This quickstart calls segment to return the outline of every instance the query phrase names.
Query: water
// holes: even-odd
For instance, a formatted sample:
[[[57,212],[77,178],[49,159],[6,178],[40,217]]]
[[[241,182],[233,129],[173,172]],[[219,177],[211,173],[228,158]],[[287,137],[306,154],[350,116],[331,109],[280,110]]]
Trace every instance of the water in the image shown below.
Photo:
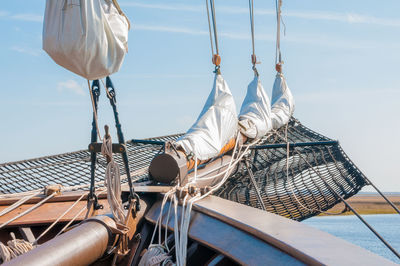
[[[314,217],[302,222],[306,224],[331,234],[366,249],[395,262],[400,264],[400,260],[355,216],[351,215],[352,216],[334,216]],[[386,214],[384,215],[363,215],[362,217],[397,251],[400,252],[400,215],[396,214]]]

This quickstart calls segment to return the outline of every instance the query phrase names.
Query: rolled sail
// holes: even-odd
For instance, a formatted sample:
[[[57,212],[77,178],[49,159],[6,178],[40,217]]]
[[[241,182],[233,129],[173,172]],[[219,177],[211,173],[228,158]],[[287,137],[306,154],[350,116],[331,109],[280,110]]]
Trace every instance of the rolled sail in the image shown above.
[[[189,176],[189,171],[195,167],[196,161],[198,165],[208,162],[208,161],[233,149],[235,145],[235,141],[238,125],[236,106],[230,90],[226,82],[220,74],[216,74],[214,81],[213,88],[197,120],[187,132],[174,143],[166,145],[164,153],[157,156],[153,159],[150,165],[149,170],[150,175],[157,181],[164,183],[170,183],[179,182],[181,185],[193,181],[196,185],[205,186],[213,183],[217,180],[209,180],[209,182],[200,182],[193,174]]]
[[[247,92],[246,96],[242,104],[239,116],[239,124],[241,133],[247,137],[253,139],[258,139],[266,135],[268,131],[272,130],[271,111],[271,107],[269,98],[265,92],[265,91],[258,76],[255,76],[252,82],[248,85]]]
[[[228,85],[220,74],[216,74],[215,76],[213,88],[197,120],[187,132],[187,133],[180,138],[175,143],[176,147],[183,149],[186,155],[190,155],[199,160],[207,160],[219,155],[226,144],[227,144],[234,138],[237,131],[237,124],[238,122],[236,108],[234,100]]]
[[[271,117],[273,128],[277,129],[288,123],[294,111],[295,104],[294,99],[290,90],[282,73],[277,73],[273,87],[271,103],[272,104],[271,111]]]

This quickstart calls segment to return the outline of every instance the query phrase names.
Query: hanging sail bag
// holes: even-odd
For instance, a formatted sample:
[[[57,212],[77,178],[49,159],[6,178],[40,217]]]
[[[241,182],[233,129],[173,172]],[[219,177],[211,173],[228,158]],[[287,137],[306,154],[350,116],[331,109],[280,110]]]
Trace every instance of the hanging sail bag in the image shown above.
[[[128,49],[128,38],[129,22],[127,18],[121,10],[116,0],[47,0],[44,19],[43,34],[43,48],[57,64],[89,80],[93,80],[102,78],[118,71],[122,65],[124,57]]]
[[[237,117],[236,106],[230,90],[222,75],[216,73],[214,81],[213,88],[197,120],[187,132],[186,134],[179,138],[176,142],[176,146],[182,148],[186,154],[193,154],[198,160],[207,160],[219,155],[222,149],[230,140],[234,138],[237,131]]]
[[[270,101],[260,81],[258,76],[255,76],[252,82],[248,86],[247,93],[245,98],[242,104],[239,116],[239,124],[241,133],[247,137],[253,139],[259,139],[266,135],[272,128],[271,115],[271,108]]]

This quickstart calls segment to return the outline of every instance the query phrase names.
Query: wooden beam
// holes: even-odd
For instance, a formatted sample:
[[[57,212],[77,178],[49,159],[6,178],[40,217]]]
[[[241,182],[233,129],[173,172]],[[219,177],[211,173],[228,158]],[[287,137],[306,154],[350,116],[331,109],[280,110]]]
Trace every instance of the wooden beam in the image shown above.
[[[64,201],[60,202],[49,202],[45,203],[36,209],[29,213],[10,223],[7,227],[16,226],[28,226],[33,225],[48,224],[53,222],[63,214],[75,201]],[[26,210],[35,205],[33,204],[24,204],[16,209],[0,217],[0,224],[4,223]],[[60,221],[61,223],[70,221],[75,215],[87,205],[87,200],[82,200],[72,208]],[[110,212],[109,206],[107,200],[108,199],[100,199],[98,204],[102,204],[105,208],[92,212],[89,216],[104,214]],[[77,217],[76,221],[80,221],[84,219],[86,214],[86,209]],[[6,206],[0,206],[0,211],[8,207]]]
[[[82,194],[86,194],[83,198],[82,200],[87,200],[88,191],[75,191],[71,192],[64,192],[60,195],[55,196],[47,201],[49,202],[53,202],[72,201],[77,200]],[[17,196],[19,197],[1,198],[0,201],[0,206],[8,206],[16,202],[22,198],[22,196]],[[46,197],[45,195],[40,195],[36,197],[34,197],[25,202],[24,204],[31,204],[36,203],[40,201]],[[107,197],[106,193],[103,193],[98,196],[99,199],[103,199]]]
[[[20,229],[19,230],[25,241],[27,241],[33,243],[35,240],[35,238],[30,227],[22,226],[18,228]]]

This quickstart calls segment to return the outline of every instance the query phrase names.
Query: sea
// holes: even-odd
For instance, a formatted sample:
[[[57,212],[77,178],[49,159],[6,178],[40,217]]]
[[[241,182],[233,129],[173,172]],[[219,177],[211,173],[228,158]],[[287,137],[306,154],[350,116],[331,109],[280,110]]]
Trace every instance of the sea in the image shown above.
[[[332,216],[314,217],[303,221],[303,223],[329,233],[368,250],[388,259],[396,263],[400,264],[400,260],[355,216],[353,215],[349,215],[347,216]],[[362,217],[397,251],[400,252],[400,215],[396,214],[380,214],[378,215],[363,215]]]

